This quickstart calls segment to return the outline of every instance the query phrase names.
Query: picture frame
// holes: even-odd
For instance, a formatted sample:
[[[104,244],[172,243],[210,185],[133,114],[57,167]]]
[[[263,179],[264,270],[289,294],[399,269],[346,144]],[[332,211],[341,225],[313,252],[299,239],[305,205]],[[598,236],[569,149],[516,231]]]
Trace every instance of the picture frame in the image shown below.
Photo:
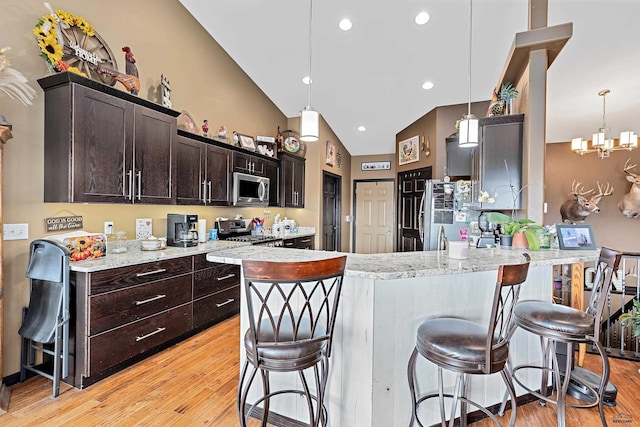
[[[256,145],[253,137],[246,135],[237,133],[239,146],[243,148],[251,151],[255,151],[256,149]]]
[[[559,248],[562,250],[584,250],[597,249],[596,246],[591,225],[585,224],[557,224],[556,226]]]
[[[364,171],[387,170],[391,170],[391,162],[389,161],[374,161],[372,162],[361,162],[361,170]]]
[[[327,139],[326,144],[326,157],[325,164],[330,166],[334,166],[335,165],[336,153],[335,143]]]
[[[410,138],[399,142],[398,156],[398,161],[399,165],[402,165],[419,161],[419,136],[415,136]]]

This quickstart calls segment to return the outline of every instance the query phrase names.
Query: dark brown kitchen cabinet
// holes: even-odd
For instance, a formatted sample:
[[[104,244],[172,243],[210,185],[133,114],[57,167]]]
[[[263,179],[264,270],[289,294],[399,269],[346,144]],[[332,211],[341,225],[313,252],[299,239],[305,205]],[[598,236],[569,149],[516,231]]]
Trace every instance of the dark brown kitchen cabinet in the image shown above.
[[[170,204],[174,203],[172,159],[176,132],[176,117],[179,113],[113,88],[71,73],[61,73],[37,80],[45,91],[44,202],[121,203],[137,203]]]
[[[304,236],[292,238],[284,239],[283,243],[283,247],[287,248],[306,249],[311,250],[315,249],[314,236],[312,235],[310,236]]]
[[[206,261],[206,254],[194,256],[193,314],[193,328],[199,330],[212,325],[230,316],[239,312],[240,302],[240,266],[236,265],[214,263]]]
[[[266,172],[265,164],[268,160],[249,154],[249,153],[234,151],[233,158],[233,171],[236,172],[246,173],[248,174],[260,176],[265,176]]]
[[[478,200],[481,191],[486,191],[492,194],[498,194],[494,197],[495,202],[491,204],[480,204],[480,208],[500,210],[520,209],[523,204],[518,194],[514,195],[522,186],[523,131],[524,119],[524,114],[510,115],[479,119],[480,143],[473,151],[471,175],[472,183],[472,200]]]
[[[279,172],[279,163],[272,161],[267,161],[265,165],[265,176],[270,179],[269,198],[269,206],[279,206],[280,195]]]
[[[79,388],[88,386],[174,343],[239,312],[240,302],[240,267],[236,265],[219,264],[206,261],[206,254],[198,254],[88,273],[72,271],[71,279],[73,284],[75,308],[73,318],[71,339],[72,351],[70,375],[66,381]]]
[[[284,207],[303,208],[304,204],[305,172],[305,159],[301,157],[285,153],[280,153],[280,206]]]
[[[231,186],[230,173],[232,154],[230,150],[193,139],[178,135],[176,147],[176,203],[188,205],[215,205],[222,206],[229,205],[231,201]]]

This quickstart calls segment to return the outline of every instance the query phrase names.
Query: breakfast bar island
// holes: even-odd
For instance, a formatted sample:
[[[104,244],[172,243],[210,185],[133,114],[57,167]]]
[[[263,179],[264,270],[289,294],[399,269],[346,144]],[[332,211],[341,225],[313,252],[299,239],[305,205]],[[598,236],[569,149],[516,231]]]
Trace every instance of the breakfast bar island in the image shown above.
[[[470,248],[468,260],[450,259],[446,251],[412,252],[377,254],[347,254],[347,261],[330,362],[330,374],[325,401],[328,410],[329,424],[333,427],[365,426],[382,427],[408,425],[411,406],[407,378],[407,363],[414,346],[417,326],[426,318],[445,315],[461,316],[487,325],[499,265],[522,262],[522,250],[493,248],[485,249]],[[596,261],[599,251],[564,251],[552,249],[528,252],[532,259],[527,280],[522,286],[520,299],[552,300],[553,288],[553,266]],[[243,260],[259,260],[280,262],[313,260],[335,257],[344,253],[244,246],[207,253],[207,261],[240,265]],[[472,377],[469,398],[487,407],[501,403],[505,388],[499,374]],[[511,361],[514,365],[541,363],[539,338],[518,329],[510,344]],[[303,398],[282,396],[271,401],[271,411],[281,415],[304,420],[307,412],[306,403]],[[437,368],[421,359],[417,366],[418,391],[437,391]],[[439,423],[437,398],[420,406],[420,419],[426,425]],[[539,388],[539,372],[528,372],[522,376],[524,383],[533,388]],[[244,301],[241,305],[241,342],[248,325]],[[445,372],[445,393],[453,387],[453,374]],[[518,396],[526,393],[521,387],[515,386]],[[272,375],[272,387],[276,388],[277,375]],[[240,348],[241,366],[244,361],[244,348]],[[284,378],[283,383],[288,384],[296,378]]]

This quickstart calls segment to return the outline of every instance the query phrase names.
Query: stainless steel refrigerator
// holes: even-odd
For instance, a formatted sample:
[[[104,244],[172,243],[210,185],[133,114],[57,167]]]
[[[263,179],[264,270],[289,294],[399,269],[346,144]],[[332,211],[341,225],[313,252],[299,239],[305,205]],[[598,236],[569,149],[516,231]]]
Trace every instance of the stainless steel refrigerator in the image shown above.
[[[446,248],[446,241],[458,241],[469,238],[469,223],[477,218],[478,213],[472,210],[471,187],[471,181],[463,180],[452,182],[446,182],[438,180],[430,180],[425,183],[425,191],[422,198],[419,213],[420,236],[425,251],[442,249]]]

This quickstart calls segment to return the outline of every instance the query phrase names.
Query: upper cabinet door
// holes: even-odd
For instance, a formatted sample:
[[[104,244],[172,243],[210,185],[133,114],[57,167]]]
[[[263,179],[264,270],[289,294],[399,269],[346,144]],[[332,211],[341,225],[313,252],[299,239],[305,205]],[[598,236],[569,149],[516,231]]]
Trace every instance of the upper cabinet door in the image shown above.
[[[67,200],[50,200],[56,201],[91,202],[109,202],[122,203],[127,202],[128,182],[127,172],[132,168],[132,159],[134,131],[133,105],[129,102],[74,84],[73,111],[73,134],[62,140],[51,141],[47,139],[45,146],[46,156],[61,156],[67,157],[54,160],[56,168],[50,169],[51,175],[45,173],[45,202],[48,186],[54,185],[57,180],[56,174],[65,175],[69,160],[73,162],[72,168],[73,176],[68,189],[72,196]],[[58,154],[51,151],[58,149],[69,143],[72,137],[73,143],[69,150],[62,149]],[[70,114],[61,106],[62,113]]]
[[[133,203],[173,204],[174,198],[174,192],[172,186],[172,156],[173,142],[176,135],[176,119],[156,111],[140,106],[135,106],[135,136],[134,145],[135,159],[133,167]]]
[[[205,196],[208,205],[216,205],[225,206],[231,204],[231,169],[232,155],[230,150],[212,145],[207,144],[206,169],[206,191]]]
[[[176,204],[199,205],[205,205],[205,191],[206,183],[205,179],[206,145],[207,144],[178,135],[176,142]]]

